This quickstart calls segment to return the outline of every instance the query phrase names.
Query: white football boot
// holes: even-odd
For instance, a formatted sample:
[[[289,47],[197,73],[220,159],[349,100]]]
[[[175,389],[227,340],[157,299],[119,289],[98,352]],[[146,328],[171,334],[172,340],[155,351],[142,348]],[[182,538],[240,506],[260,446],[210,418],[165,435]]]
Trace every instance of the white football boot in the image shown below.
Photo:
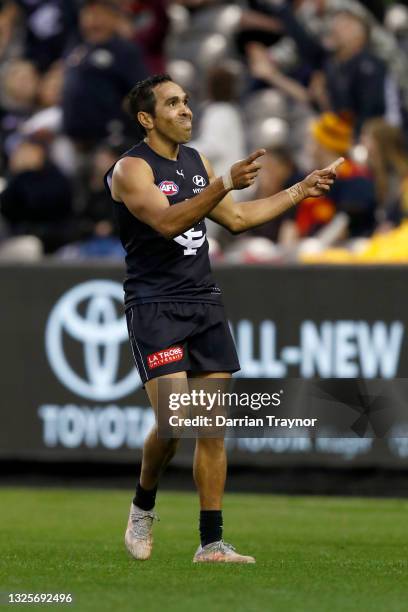
[[[127,528],[125,535],[125,545],[130,554],[136,559],[141,560],[145,560],[149,559],[152,551],[153,540],[152,533],[152,526],[154,519],[159,520],[157,515],[151,510],[147,511],[140,509],[132,503],[131,504]]]
[[[252,564],[256,562],[254,557],[238,554],[233,546],[222,540],[208,544],[203,547],[200,545],[195,554],[193,559],[193,563],[235,563]]]

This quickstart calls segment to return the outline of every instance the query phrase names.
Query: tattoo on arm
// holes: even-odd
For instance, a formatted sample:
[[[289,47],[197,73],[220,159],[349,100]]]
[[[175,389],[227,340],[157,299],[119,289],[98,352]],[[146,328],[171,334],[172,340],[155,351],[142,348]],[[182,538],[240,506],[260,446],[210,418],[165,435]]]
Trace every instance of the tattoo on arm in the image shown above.
[[[299,182],[292,186],[287,189],[286,190],[290,198],[293,205],[297,204],[301,201],[306,198],[306,193],[304,188],[301,182]]]

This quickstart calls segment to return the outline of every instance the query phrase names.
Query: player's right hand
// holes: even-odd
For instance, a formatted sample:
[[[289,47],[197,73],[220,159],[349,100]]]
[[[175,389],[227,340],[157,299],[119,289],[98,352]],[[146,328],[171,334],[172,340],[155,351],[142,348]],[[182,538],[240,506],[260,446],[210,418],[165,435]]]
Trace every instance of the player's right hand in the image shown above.
[[[246,158],[238,161],[232,166],[230,171],[233,188],[239,190],[244,189],[252,185],[255,181],[261,166],[261,165],[255,161],[266,153],[265,149],[258,149]]]
[[[340,157],[329,166],[321,170],[316,170],[307,176],[302,182],[303,190],[305,193],[305,197],[319,197],[327,194],[337,177],[337,168],[346,160],[342,157]]]

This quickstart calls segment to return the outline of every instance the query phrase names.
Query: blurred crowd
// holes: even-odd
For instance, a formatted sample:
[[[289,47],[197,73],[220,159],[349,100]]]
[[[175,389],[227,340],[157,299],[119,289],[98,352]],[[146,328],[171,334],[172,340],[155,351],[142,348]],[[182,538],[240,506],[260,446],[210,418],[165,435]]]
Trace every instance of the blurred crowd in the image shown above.
[[[0,5],[0,260],[38,260],[45,256],[69,260],[96,258],[122,259],[124,254],[112,218],[112,205],[103,185],[104,174],[122,153],[142,137],[126,110],[126,95],[135,83],[150,74],[166,72],[191,93],[195,124],[192,144],[208,157],[219,175],[253,148],[266,147],[259,179],[254,187],[233,195],[244,201],[269,196],[295,183],[316,167],[324,167],[340,156],[346,157],[333,190],[325,197],[307,200],[274,221],[233,239],[225,230],[208,221],[211,258],[234,263],[281,262],[408,262],[408,0],[399,3],[383,0],[244,0],[233,3],[219,0],[4,0]]]

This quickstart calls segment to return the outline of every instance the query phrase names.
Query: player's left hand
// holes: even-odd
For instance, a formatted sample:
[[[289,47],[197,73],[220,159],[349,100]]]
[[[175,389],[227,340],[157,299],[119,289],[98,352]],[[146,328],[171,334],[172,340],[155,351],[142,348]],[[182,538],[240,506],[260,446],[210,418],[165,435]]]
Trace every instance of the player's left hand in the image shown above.
[[[337,176],[337,169],[345,160],[342,156],[329,166],[321,170],[316,170],[307,176],[302,182],[306,195],[305,197],[319,197],[328,193]]]

